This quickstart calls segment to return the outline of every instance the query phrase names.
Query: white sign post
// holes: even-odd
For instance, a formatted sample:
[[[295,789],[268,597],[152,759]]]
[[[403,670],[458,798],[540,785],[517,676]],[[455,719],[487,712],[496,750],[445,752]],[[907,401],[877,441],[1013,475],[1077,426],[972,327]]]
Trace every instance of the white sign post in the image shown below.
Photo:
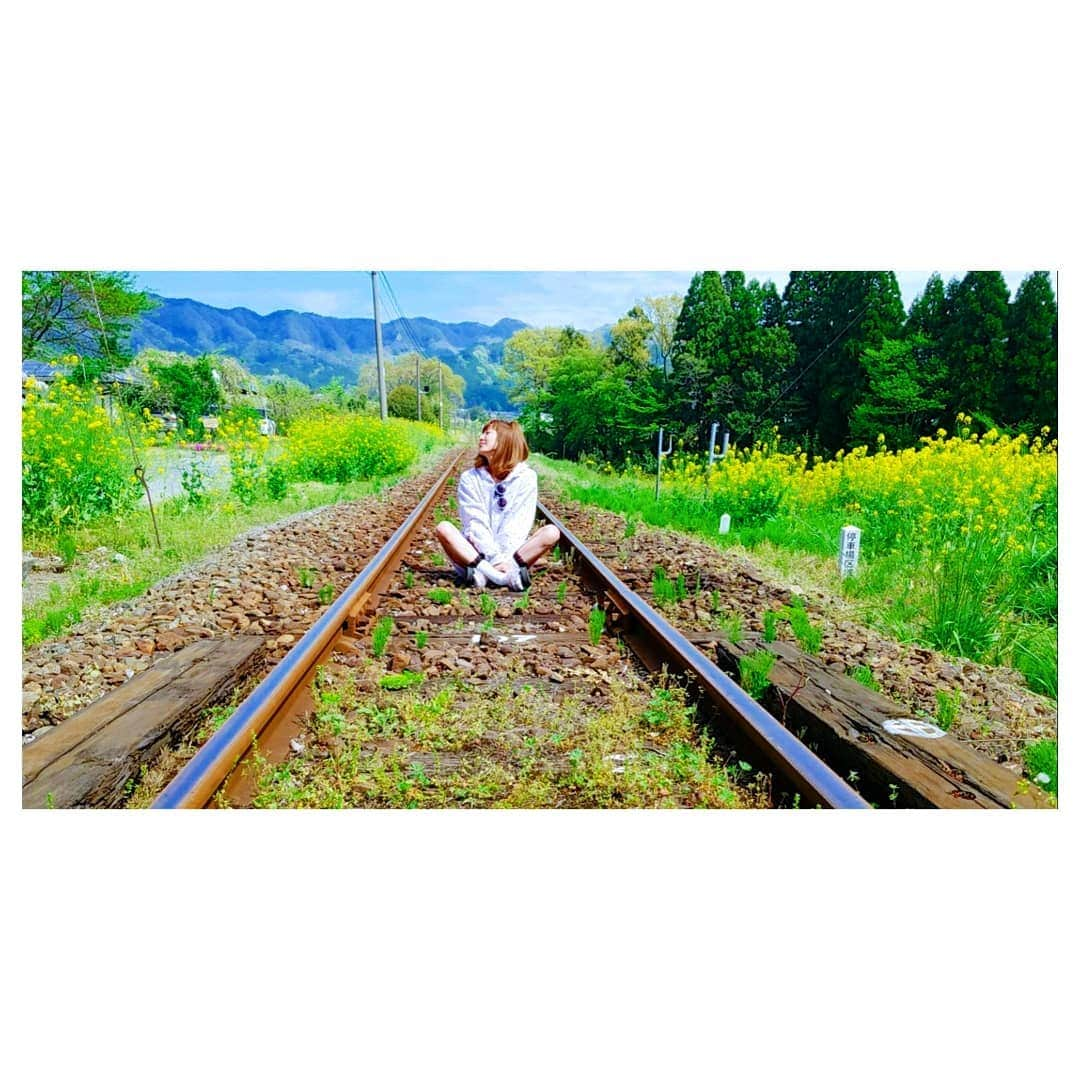
[[[857,570],[861,532],[859,528],[850,525],[846,525],[841,528],[840,536],[839,565],[841,578],[846,578]]]
[[[719,533],[724,534],[729,533],[731,520],[729,513],[725,513],[721,515],[719,523]]]

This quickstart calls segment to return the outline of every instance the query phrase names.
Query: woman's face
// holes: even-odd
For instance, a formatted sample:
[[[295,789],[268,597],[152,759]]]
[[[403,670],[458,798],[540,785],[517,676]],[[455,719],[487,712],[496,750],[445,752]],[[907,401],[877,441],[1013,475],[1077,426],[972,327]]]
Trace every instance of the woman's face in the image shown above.
[[[491,426],[483,430],[480,436],[478,447],[478,452],[482,454],[490,454],[495,448],[497,444],[497,431],[495,427]]]

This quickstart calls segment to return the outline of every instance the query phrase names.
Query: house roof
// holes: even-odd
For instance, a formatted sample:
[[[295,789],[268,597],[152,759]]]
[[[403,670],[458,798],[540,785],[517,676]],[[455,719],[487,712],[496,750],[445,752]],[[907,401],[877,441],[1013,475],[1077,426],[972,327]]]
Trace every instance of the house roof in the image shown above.
[[[49,382],[60,376],[65,376],[70,373],[70,368],[65,365],[53,365],[45,362],[25,359],[22,363],[22,379],[33,378],[43,382]]]

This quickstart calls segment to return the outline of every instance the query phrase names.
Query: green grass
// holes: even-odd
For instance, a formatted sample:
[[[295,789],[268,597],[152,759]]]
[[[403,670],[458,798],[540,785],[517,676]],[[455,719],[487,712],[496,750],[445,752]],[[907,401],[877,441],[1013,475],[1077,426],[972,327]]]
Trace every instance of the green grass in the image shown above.
[[[771,684],[769,673],[776,659],[772,653],[766,650],[758,650],[753,653],[739,658],[739,666],[740,684],[749,696],[759,701]]]
[[[934,721],[943,731],[948,731],[955,723],[963,697],[962,692],[958,690],[950,692],[939,689],[935,691],[937,706]]]
[[[1026,770],[1029,776],[1045,790],[1057,795],[1058,791],[1058,767],[1057,744],[1054,740],[1044,739],[1028,745],[1023,752]]]
[[[974,535],[943,553],[939,566],[928,568],[921,554],[904,545],[874,544],[872,530],[865,527],[858,573],[840,581],[837,569],[838,528],[852,515],[838,504],[828,510],[790,514],[777,506],[771,519],[749,522],[734,514],[730,533],[718,534],[715,510],[708,501],[667,490],[656,500],[653,482],[600,474],[586,466],[533,455],[532,460],[543,481],[558,488],[565,497],[621,515],[623,519],[695,535],[734,554],[745,554],[777,578],[796,581],[846,601],[854,617],[898,641],[917,643],[990,664],[1009,664],[1023,673],[1031,690],[1056,699],[1058,680],[1056,626],[1058,604],[1056,548],[1018,561],[1005,572],[995,549]],[[806,652],[817,652],[819,632],[807,622],[794,628]],[[653,588],[659,606],[673,603],[672,584],[666,578]],[[766,640],[777,626],[766,614]]]
[[[377,621],[372,633],[372,654],[377,657],[383,656],[394,628],[393,618],[385,615]]]

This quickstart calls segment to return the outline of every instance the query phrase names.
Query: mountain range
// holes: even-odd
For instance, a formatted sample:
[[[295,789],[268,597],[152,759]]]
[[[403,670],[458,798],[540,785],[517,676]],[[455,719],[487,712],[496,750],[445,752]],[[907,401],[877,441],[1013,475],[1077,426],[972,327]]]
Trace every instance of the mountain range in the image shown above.
[[[154,296],[160,305],[143,315],[133,328],[130,341],[133,351],[150,348],[195,355],[216,352],[234,357],[255,375],[284,374],[317,389],[337,376],[347,385],[355,384],[361,366],[375,360],[375,325],[373,319],[335,317],[285,310],[263,316],[244,308],[221,309],[192,300]],[[381,331],[384,356],[393,357],[419,348],[425,356],[438,357],[465,380],[465,405],[493,411],[511,410],[500,373],[504,341],[528,324],[507,317],[490,326],[474,322],[450,323],[419,317],[382,323]]]

